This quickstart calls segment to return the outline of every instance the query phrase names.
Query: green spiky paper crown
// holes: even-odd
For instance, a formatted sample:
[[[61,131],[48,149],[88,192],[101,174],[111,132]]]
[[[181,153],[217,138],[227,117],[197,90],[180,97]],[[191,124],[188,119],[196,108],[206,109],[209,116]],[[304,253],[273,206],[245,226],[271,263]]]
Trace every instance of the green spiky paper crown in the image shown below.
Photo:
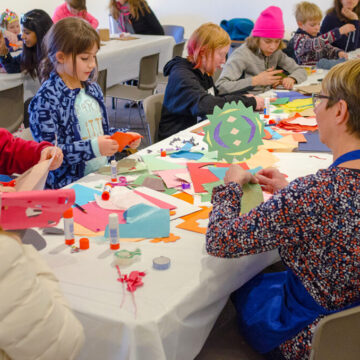
[[[207,115],[211,124],[204,128],[205,135],[204,140],[208,145],[208,151],[218,151],[218,160],[224,159],[226,162],[231,163],[235,161],[243,161],[248,159],[257,152],[257,148],[263,143],[262,139],[265,135],[264,130],[264,125],[258,114],[253,111],[251,107],[246,108],[240,100],[238,103],[234,102],[225,104],[223,108],[216,106],[212,115]]]

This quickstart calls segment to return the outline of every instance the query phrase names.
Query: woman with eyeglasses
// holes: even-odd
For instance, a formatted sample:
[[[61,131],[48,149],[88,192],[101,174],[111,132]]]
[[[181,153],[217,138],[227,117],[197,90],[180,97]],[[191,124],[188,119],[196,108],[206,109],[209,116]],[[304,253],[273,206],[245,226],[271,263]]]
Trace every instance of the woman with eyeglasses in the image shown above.
[[[254,176],[237,165],[231,165],[224,179],[225,184],[214,189],[212,201],[213,209],[210,216],[206,239],[207,250],[210,255],[226,258],[233,258],[278,249],[280,257],[286,268],[284,272],[259,274],[232,294],[232,298],[238,313],[239,326],[244,336],[257,351],[266,355],[270,359],[309,359],[314,330],[320,319],[328,315],[360,304],[360,255],[359,251],[360,231],[360,60],[352,60],[332,68],[322,82],[322,94],[314,96],[315,110],[321,140],[333,151],[333,162],[328,169],[320,169],[317,173],[299,178],[289,183],[279,171],[274,169],[263,169]],[[259,183],[265,190],[273,193],[272,198],[256,207],[248,213],[238,216],[241,210],[242,186],[247,183]]]
[[[24,43],[23,50],[21,54],[13,57],[9,52],[5,44],[5,41],[3,36],[0,31],[0,63],[8,73],[18,73],[23,71],[28,74],[34,79],[38,74],[38,66],[43,56],[41,46],[42,41],[45,35],[52,25],[53,23],[49,15],[44,10],[36,9],[28,12],[22,16],[20,21],[22,28],[22,38]]]

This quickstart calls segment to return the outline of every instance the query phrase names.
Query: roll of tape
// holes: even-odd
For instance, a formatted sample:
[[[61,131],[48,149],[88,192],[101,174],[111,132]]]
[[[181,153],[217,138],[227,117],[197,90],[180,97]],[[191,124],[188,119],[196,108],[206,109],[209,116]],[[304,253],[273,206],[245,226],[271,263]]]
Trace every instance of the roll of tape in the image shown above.
[[[153,268],[157,270],[165,270],[169,268],[171,262],[169,258],[164,256],[160,256],[153,259]]]

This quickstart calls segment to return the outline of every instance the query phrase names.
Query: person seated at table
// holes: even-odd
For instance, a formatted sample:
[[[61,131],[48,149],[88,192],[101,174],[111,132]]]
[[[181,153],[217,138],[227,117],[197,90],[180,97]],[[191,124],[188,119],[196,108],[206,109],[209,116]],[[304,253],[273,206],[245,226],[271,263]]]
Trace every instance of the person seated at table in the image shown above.
[[[287,268],[285,272],[259,274],[231,295],[238,313],[239,327],[250,344],[260,353],[278,353],[280,359],[303,360],[309,358],[314,330],[320,319],[329,314],[360,304],[359,230],[360,218],[360,95],[360,60],[351,60],[333,67],[322,81],[322,92],[313,97],[320,138],[333,152],[333,164],[328,168],[319,170],[316,174],[301,177],[288,184],[283,174],[272,168],[261,170],[254,177],[237,165],[232,165],[224,177],[225,184],[214,189],[212,200],[213,208],[209,221],[206,238],[206,246],[209,254],[220,257],[233,258],[278,249],[281,260]],[[248,183],[258,183],[267,191],[274,193],[273,197],[256,207],[246,214],[239,215],[243,193],[242,186]]]
[[[121,32],[125,32],[138,34],[155,35],[164,35],[164,31],[159,21],[148,4],[146,0],[110,0],[109,7],[111,16],[116,21]]]
[[[225,103],[235,101],[241,101],[247,106],[251,106],[255,109],[259,110],[263,109],[264,101],[261,97],[247,96],[241,93],[233,94],[219,95],[213,81],[212,76],[226,61],[226,54],[228,53],[231,41],[228,33],[219,26],[212,23],[207,23],[202,25],[194,31],[189,40],[187,46],[188,56],[186,59],[181,57],[176,57],[168,62],[164,68],[164,75],[169,77],[167,86],[165,92],[164,99],[159,127],[159,140],[163,139],[189,127],[197,123],[198,119],[204,119],[207,114],[211,114],[215,106],[223,107]]]
[[[282,41],[284,34],[284,25],[281,8],[274,6],[270,6],[263,11],[258,18],[255,23],[251,36],[247,38],[245,43],[234,51],[228,59],[216,84],[221,94],[237,91],[248,91],[254,94],[262,93],[276,86],[281,85],[286,89],[292,89],[295,83],[300,83],[307,78],[306,71],[296,64],[294,60],[289,57],[281,50],[284,46]],[[289,75],[285,77],[285,70]]]
[[[65,0],[65,2],[57,7],[52,18],[53,22],[55,23],[64,18],[69,17],[77,17],[82,18],[90,23],[91,26],[95,29],[97,28],[99,23],[97,19],[89,13],[87,11],[86,0]]]
[[[35,9],[24,14],[21,19],[22,31],[22,37],[24,44],[22,53],[13,57],[9,52],[6,46],[4,38],[0,31],[0,62],[8,73],[19,73],[23,71],[28,74],[34,79],[38,74],[38,66],[42,58],[42,51],[41,44],[43,38],[52,25],[53,23],[49,15],[44,11],[39,9]]]
[[[348,55],[343,50],[330,45],[336,40],[340,38],[343,34],[347,34],[355,30],[355,26],[351,24],[346,24],[338,28],[333,29],[325,34],[320,34],[319,31],[322,17],[322,13],[320,9],[316,4],[304,1],[296,5],[295,15],[297,23],[299,27],[289,44],[294,52],[296,62],[301,65],[314,65],[321,59],[339,59],[343,58],[347,59]]]
[[[3,30],[6,45],[10,52],[18,50],[22,48],[23,44],[20,31],[20,26],[19,19],[16,13],[7,9],[0,16],[0,26]]]
[[[334,41],[332,45],[343,50],[347,52],[355,50],[360,47],[360,38],[359,36],[360,28],[359,24],[360,8],[359,0],[334,0],[334,6],[328,10],[326,15],[323,20],[322,25],[321,23],[320,33],[324,34],[330,31],[335,28],[339,28],[344,25],[351,24],[355,27],[355,31],[348,34],[344,34],[338,39]]]
[[[98,33],[86,22],[81,19],[73,17],[68,17],[57,22],[49,31],[44,40],[44,58],[40,66],[41,70],[40,76],[43,82],[39,90],[29,105],[30,121],[30,128],[36,141],[48,141],[53,143],[57,141],[64,154],[64,161],[60,168],[50,173],[47,179],[46,186],[50,188],[60,188],[75,181],[107,164],[107,158],[115,154],[118,150],[118,143],[109,136],[117,131],[127,131],[127,129],[121,129],[109,128],[106,108],[100,87],[94,80],[97,73],[97,66],[96,55],[100,46],[100,39]],[[141,137],[128,145],[133,149],[140,145]]]
[[[7,130],[3,128],[0,128],[0,175],[7,175],[9,176],[15,173],[21,174],[39,162],[51,158],[55,150],[55,155],[50,167],[50,170],[55,170],[60,166],[63,160],[63,152],[57,147],[54,151],[54,147],[51,143],[44,141],[40,143],[33,141],[28,141],[20,138],[16,138]],[[3,187],[0,184],[0,191],[10,190],[8,186]]]

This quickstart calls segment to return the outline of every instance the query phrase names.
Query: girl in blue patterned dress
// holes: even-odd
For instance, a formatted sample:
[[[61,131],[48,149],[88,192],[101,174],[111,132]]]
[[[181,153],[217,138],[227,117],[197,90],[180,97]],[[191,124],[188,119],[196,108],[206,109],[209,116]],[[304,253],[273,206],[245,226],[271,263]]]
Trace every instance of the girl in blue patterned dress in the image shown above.
[[[309,358],[313,331],[320,319],[329,314],[360,304],[360,94],[360,60],[353,60],[333,67],[322,82],[322,93],[314,98],[315,111],[321,140],[332,150],[334,162],[329,168],[320,170],[315,174],[299,178],[288,184],[283,175],[275,169],[265,169],[258,172],[256,176],[244,171],[237,165],[231,165],[224,179],[226,183],[214,189],[212,201],[213,209],[210,216],[206,239],[208,253],[215,256],[233,258],[277,249],[287,271],[279,273],[259,274],[235,292],[233,298],[238,314],[238,322],[245,338],[259,352],[278,359],[300,360]],[[243,185],[249,182],[257,182],[266,190],[275,194],[271,198],[246,214],[239,216]]]
[[[57,140],[59,147],[63,150],[64,158],[62,166],[49,174],[46,185],[50,188],[61,188],[100,168],[108,162],[107,157],[113,156],[118,151],[118,143],[109,136],[117,131],[127,131],[127,129],[120,129],[110,128],[102,92],[98,84],[93,82],[97,69],[96,55],[100,46],[99,34],[86,22],[78,18],[70,17],[61,20],[52,27],[44,40],[45,56],[41,64],[41,77],[43,82],[41,87],[29,105],[30,119],[30,126],[34,139],[38,141],[48,141],[53,143]],[[129,146],[135,149],[140,143],[140,139],[132,142]]]

